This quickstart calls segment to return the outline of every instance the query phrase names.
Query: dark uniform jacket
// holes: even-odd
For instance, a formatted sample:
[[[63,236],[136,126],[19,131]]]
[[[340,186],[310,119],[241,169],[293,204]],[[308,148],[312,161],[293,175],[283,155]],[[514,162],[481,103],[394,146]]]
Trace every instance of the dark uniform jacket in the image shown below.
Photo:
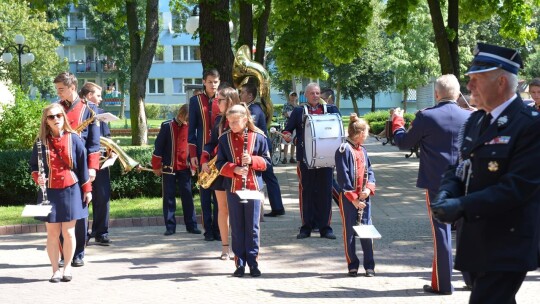
[[[162,122],[158,135],[154,144],[155,148],[152,157],[152,167],[155,171],[162,168],[163,172],[171,173],[175,171],[188,169],[189,153],[187,144],[188,130],[188,126],[184,124],[180,124],[174,119]]]
[[[190,157],[200,157],[204,146],[210,141],[212,128],[214,120],[217,115],[215,112],[215,105],[213,108],[211,104],[217,104],[217,102],[210,103],[211,99],[204,93],[191,97],[189,103],[189,134],[188,138]]]
[[[461,159],[458,165],[452,167],[444,176],[440,189],[448,191],[462,202],[464,207],[464,221],[461,236],[457,248],[455,268],[459,270],[476,272],[491,271],[515,271],[520,272],[534,270],[539,266],[538,249],[540,237],[540,162],[534,160],[540,149],[540,113],[524,104],[518,96],[481,135],[479,127],[485,111],[473,112],[464,127],[463,140],[460,150]],[[470,162],[470,170],[463,165]],[[465,181],[469,178],[468,187]]]
[[[398,123],[399,117],[394,117],[393,122],[394,142],[401,150],[408,150],[418,145],[421,150],[418,177],[416,186],[419,188],[427,189],[435,193],[439,187],[441,179],[448,166],[453,164],[457,161],[459,152],[458,145],[458,134],[460,129],[470,115],[471,112],[459,107],[456,102],[450,101],[442,101],[434,106],[417,112],[410,129],[406,132],[403,126],[405,123]]]

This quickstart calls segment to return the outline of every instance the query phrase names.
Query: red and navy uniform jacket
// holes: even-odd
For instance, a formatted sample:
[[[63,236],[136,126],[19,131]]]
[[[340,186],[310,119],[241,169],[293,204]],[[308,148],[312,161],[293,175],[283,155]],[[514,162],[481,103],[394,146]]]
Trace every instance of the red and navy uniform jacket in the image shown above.
[[[47,142],[42,144],[42,153],[44,160],[44,171],[47,177],[47,188],[56,189],[63,189],[73,185],[78,182],[83,192],[92,192],[92,185],[89,179],[86,150],[82,140],[77,134],[69,132],[65,132],[60,138],[47,137]],[[32,155],[30,160],[30,164],[32,172],[32,177],[37,185],[39,173],[37,144],[34,144]]]
[[[304,105],[294,108],[282,134],[292,134],[293,131],[296,130],[296,144],[297,148],[296,153],[296,160],[303,160],[305,155],[304,138]],[[308,103],[308,114],[325,114],[323,105],[319,104],[315,107],[311,107]],[[334,105],[326,104],[327,109],[326,113],[336,113],[340,114],[338,108]]]
[[[171,173],[175,171],[184,170],[189,168],[188,161],[189,157],[187,140],[188,136],[188,125],[184,124],[179,124],[175,118],[162,123],[154,145],[155,145],[154,151],[152,157],[152,167],[154,170],[163,169],[163,171]]]
[[[216,166],[221,175],[225,177],[224,187],[233,193],[243,188],[243,183],[242,176],[234,174],[234,169],[238,166],[242,166],[241,161],[244,143],[244,132],[234,133],[229,129],[219,137],[219,142]],[[269,155],[267,140],[263,133],[259,131],[250,131],[247,132],[248,136],[247,151],[252,157],[252,162],[249,166],[246,185],[246,190],[259,190],[263,188],[262,172],[270,165],[271,161]]]
[[[220,110],[216,111],[217,101],[215,97],[211,98],[205,93],[191,97],[189,103],[189,130],[188,135],[189,150],[191,157],[200,157],[203,147],[210,141],[213,122]],[[213,100],[212,105],[209,103],[212,98]]]
[[[87,150],[88,168],[91,169],[99,170],[100,148],[100,130],[99,123],[96,119],[85,128],[79,134],[82,139]],[[78,97],[70,104],[66,101],[60,101],[59,103],[63,106],[66,113],[69,124],[74,130],[85,121],[91,117],[92,115],[90,108],[97,113],[97,107],[92,103],[88,103]]]
[[[219,129],[221,120],[223,116],[221,114],[216,116],[213,127],[211,133],[211,138],[209,142],[205,145],[202,153],[200,161],[201,165],[210,161],[213,157],[217,155],[218,141],[220,134]],[[228,121],[225,121],[224,127],[221,133],[223,133],[228,130]]]
[[[337,181],[339,187],[338,191],[342,191],[347,199],[351,201],[358,199],[360,194],[363,190],[364,184],[365,182],[365,188],[370,190],[371,196],[375,194],[375,177],[365,148],[360,145],[355,145],[351,142],[348,139],[336,152],[335,154]],[[367,165],[367,181],[364,181],[366,167]]]
[[[418,145],[421,152],[417,182],[416,186],[430,191],[436,193],[440,184],[442,177],[448,166],[454,164],[458,159],[459,152],[458,135],[460,130],[471,114],[471,111],[460,108],[455,101],[440,101],[437,105],[417,112],[415,117],[408,131],[405,130],[403,117],[395,116],[392,122],[392,131],[394,135],[394,142],[401,150],[408,150]]]

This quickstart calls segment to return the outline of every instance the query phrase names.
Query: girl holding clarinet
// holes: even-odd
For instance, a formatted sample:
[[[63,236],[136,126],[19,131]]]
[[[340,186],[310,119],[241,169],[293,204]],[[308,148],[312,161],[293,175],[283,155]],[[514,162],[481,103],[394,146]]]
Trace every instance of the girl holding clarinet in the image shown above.
[[[366,150],[362,145],[369,135],[369,126],[365,120],[358,118],[354,112],[350,117],[350,121],[348,129],[348,137],[345,143],[340,146],[335,155],[337,178],[337,182],[339,186],[339,201],[340,213],[343,224],[343,234],[345,254],[348,267],[348,275],[355,278],[358,274],[359,260],[356,254],[355,241],[355,233],[352,225],[371,224],[371,205],[370,196],[374,195],[375,191],[375,177]],[[374,269],[375,265],[373,254],[373,239],[360,239],[363,252],[363,266],[365,270],[365,276],[370,277],[375,275]]]
[[[262,203],[260,199],[249,199],[243,202],[235,191],[242,190],[251,190],[260,191],[263,185],[261,173],[270,165],[270,159],[267,141],[263,132],[254,125],[249,111],[245,105],[241,104],[232,106],[226,113],[230,129],[220,136],[218,148],[216,165],[221,175],[225,176],[224,185],[226,190],[232,238],[232,249],[235,256],[235,270],[233,276],[238,277],[244,277],[246,263],[249,267],[251,277],[257,277],[261,275],[257,260],[259,249],[259,222]]]
[[[33,179],[40,187],[46,187],[46,193],[52,207],[51,211],[45,218],[37,218],[46,222],[47,238],[47,251],[52,267],[53,274],[49,281],[55,283],[62,281],[68,282],[72,280],[71,263],[75,250],[76,243],[75,238],[75,224],[77,219],[88,217],[88,205],[92,198],[91,192],[92,188],[89,176],[87,164],[86,149],[82,140],[71,128],[66,121],[66,115],[60,103],[53,103],[43,109],[40,130],[30,161]],[[59,269],[59,252],[60,244],[59,239],[61,231],[64,237],[63,252],[65,263],[63,273]],[[38,201],[44,200],[44,195],[39,190]]]

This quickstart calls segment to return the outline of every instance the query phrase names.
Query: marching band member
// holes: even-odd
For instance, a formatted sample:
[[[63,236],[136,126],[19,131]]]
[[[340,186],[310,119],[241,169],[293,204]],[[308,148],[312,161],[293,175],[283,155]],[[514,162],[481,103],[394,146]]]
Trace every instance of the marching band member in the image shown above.
[[[227,198],[232,235],[232,248],[235,255],[235,261],[236,269],[233,276],[240,277],[244,276],[246,263],[249,267],[251,277],[257,277],[261,275],[257,260],[259,249],[259,224],[262,200],[251,199],[244,203],[241,202],[239,197],[235,192],[243,189],[260,191],[263,183],[261,174],[271,162],[266,138],[261,130],[255,127],[248,109],[243,105],[234,105],[227,112],[226,116],[230,129],[223,134],[219,139],[218,153],[216,165],[221,175],[225,176],[224,185],[227,192]]]
[[[361,224],[371,224],[371,203],[370,196],[374,195],[375,191],[375,177],[366,150],[362,145],[369,135],[369,126],[365,120],[359,119],[354,112],[350,117],[347,141],[335,152],[337,182],[339,191],[339,201],[340,213],[343,224],[343,236],[346,260],[348,265],[348,275],[353,277],[357,276],[359,265],[359,260],[356,254],[356,250],[355,233],[352,226],[358,224],[359,214],[359,210],[362,210],[361,215]],[[374,267],[375,263],[373,256],[373,239],[361,239],[360,242],[364,254],[363,261],[363,265],[366,277],[371,277],[375,275]]]
[[[77,78],[72,74],[68,72],[62,72],[53,80],[59,99],[59,104],[63,106],[67,119],[66,121],[74,131],[83,126],[79,134],[83,141],[87,151],[87,163],[89,170],[90,181],[93,182],[99,169],[100,149],[100,128],[97,119],[92,119],[98,109],[95,105],[80,98],[77,92]],[[77,241],[77,245],[72,262],[72,267],[79,267],[84,265],[85,246],[87,241],[88,221],[87,217],[77,220],[75,231]]]
[[[92,231],[90,234],[89,238],[94,237],[97,244],[107,246],[111,243],[108,235],[110,204],[111,189],[110,172],[109,167],[102,169],[101,168],[96,172],[96,176],[93,182],[93,199],[92,204],[93,212]],[[79,93],[80,97],[95,104],[98,108],[96,113],[99,114],[106,113],[103,109],[98,107],[102,100],[102,88],[93,82],[86,82],[81,89]],[[111,138],[111,133],[107,123],[100,123],[100,136]]]
[[[333,167],[314,168],[309,169],[304,158],[305,151],[304,142],[304,111],[306,106],[308,114],[340,113],[337,107],[333,105],[320,104],[320,86],[316,83],[311,83],[306,86],[305,94],[308,99],[308,103],[302,106],[296,107],[291,114],[283,133],[284,139],[288,142],[292,141],[291,134],[296,129],[297,147],[296,156],[298,163],[297,171],[299,178],[300,205],[302,225],[296,239],[303,239],[311,236],[312,228],[318,228],[321,238],[334,239],[336,238],[330,225],[331,221],[331,208],[333,177]]]
[[[92,198],[92,187],[89,177],[86,151],[83,141],[72,129],[67,122],[67,117],[62,107],[57,103],[53,103],[43,109],[39,134],[38,138],[41,142],[41,151],[38,152],[38,145],[34,145],[30,163],[33,180],[40,186],[46,185],[47,197],[52,207],[51,211],[46,218],[37,218],[46,221],[47,237],[47,252],[52,265],[53,275],[49,281],[53,283],[61,281],[71,281],[72,275],[70,263],[74,255],[77,241],[75,237],[75,228],[76,220],[86,218],[88,214],[88,205]],[[62,252],[66,263],[62,274],[59,269],[59,241],[60,233],[64,234],[64,242]],[[44,168],[45,176],[41,176],[38,172],[38,154],[41,154]],[[42,201],[42,192],[39,191],[38,201]]]
[[[285,211],[282,200],[282,196],[279,183],[273,169],[273,165],[270,163],[266,170],[262,174],[263,181],[265,182],[267,189],[268,197],[271,207],[271,211],[264,216],[275,217],[280,216],[285,214]],[[260,104],[255,102],[255,98],[257,97],[257,88],[254,84],[248,83],[242,86],[240,94],[241,103],[242,102],[246,104],[256,127],[263,131],[266,137],[267,135],[267,118]],[[270,140],[267,138],[269,148],[271,145]]]
[[[212,69],[204,72],[203,79],[204,93],[191,97],[189,103],[189,123],[188,140],[190,160],[192,168],[199,168],[200,159],[203,148],[210,140],[213,121],[218,114],[213,111],[218,88],[220,83],[220,76],[218,70]],[[217,221],[218,215],[218,207],[212,197],[212,190],[208,189],[200,189],[200,197],[205,241],[221,240]]]
[[[197,224],[195,210],[192,193],[191,171],[188,159],[188,147],[187,143],[188,131],[188,105],[184,104],[180,108],[175,118],[162,123],[154,144],[154,150],[151,163],[153,171],[156,176],[162,176],[163,213],[166,230],[164,234],[166,236],[176,233],[176,220],[175,216],[176,204],[176,189],[178,185],[182,205],[185,225],[188,233],[197,234],[201,234],[201,231],[197,228]]]
[[[401,150],[408,150],[416,146],[420,146],[420,162],[416,186],[426,190],[426,202],[433,240],[434,253],[432,267],[431,285],[423,285],[424,292],[442,295],[448,295],[453,293],[452,278],[452,237],[450,225],[438,222],[429,211],[429,205],[437,194],[442,176],[448,166],[454,164],[458,158],[458,137],[459,131],[472,112],[459,107],[456,101],[460,95],[460,85],[457,78],[452,73],[438,78],[435,84],[435,97],[437,101],[437,105],[417,112],[409,130],[405,132],[403,115],[403,111],[399,108],[394,111],[392,122],[392,128],[395,143]],[[465,284],[469,285],[467,274],[464,274]]]
[[[528,90],[530,95],[533,100],[529,105],[537,109],[538,110],[540,110],[540,78],[534,78],[529,84]]]
[[[220,90],[218,94],[218,104],[219,114],[217,115],[212,129],[210,141],[205,145],[204,150],[201,156],[201,170],[207,173],[211,171],[207,163],[209,162],[211,158],[217,156],[218,142],[219,136],[229,129],[228,121],[225,117],[227,111],[232,105],[240,103],[238,92],[233,88],[228,87]],[[222,260],[227,260],[232,257],[229,246],[229,214],[227,202],[227,197],[223,182],[224,177],[219,175],[215,180],[210,187],[210,189],[215,191],[215,193],[218,205],[218,222],[222,245],[222,252],[220,258]]]

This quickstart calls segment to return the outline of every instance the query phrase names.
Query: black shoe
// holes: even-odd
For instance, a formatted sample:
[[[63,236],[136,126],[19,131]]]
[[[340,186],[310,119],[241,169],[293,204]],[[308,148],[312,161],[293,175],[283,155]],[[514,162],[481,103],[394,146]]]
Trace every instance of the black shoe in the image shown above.
[[[74,258],[71,263],[71,266],[74,267],[80,267],[84,266],[84,262],[83,259],[79,258]]]
[[[275,217],[280,216],[285,214],[285,210],[283,209],[281,210],[274,210],[276,211],[272,210],[272,211],[263,215],[266,217]]]
[[[175,232],[171,230],[165,230],[167,231],[163,234],[166,236],[169,236],[175,234]]]
[[[234,277],[243,277],[245,272],[245,267],[243,266],[238,266],[234,273],[233,274]]]
[[[201,230],[200,230],[197,228],[190,228],[192,229],[188,229],[187,232],[193,234],[200,234],[202,233]]]
[[[105,246],[109,246],[111,242],[107,235],[103,235],[98,237],[96,235],[95,240],[95,242],[100,245]]]
[[[441,295],[451,295],[452,293],[451,291],[445,292],[438,291],[433,289],[430,285],[424,285],[423,287],[423,291],[427,293],[431,293]]]
[[[210,235],[205,235],[204,238],[205,241],[214,241],[214,236],[209,234]]]
[[[333,232],[328,232],[325,234],[321,235],[321,238],[334,239],[336,239],[336,237]]]
[[[472,291],[472,287],[473,289],[472,285],[467,284],[465,285],[464,285],[463,289],[466,291]]]
[[[372,269],[367,269],[365,273],[365,276],[368,277],[374,277],[375,275],[375,271]]]
[[[309,234],[304,232],[300,232],[297,236],[297,239],[304,239],[310,237],[310,235]]]
[[[298,162],[294,159],[292,158],[288,161],[292,164],[296,163]]]
[[[59,270],[57,270],[49,280],[49,282],[53,283],[57,283],[61,281],[61,274]]]
[[[214,235],[214,240],[219,241],[221,241],[221,237],[218,233],[217,235]]]
[[[358,272],[357,269],[353,269],[348,271],[348,276],[352,277],[356,277],[358,276]]]
[[[64,261],[62,258],[58,263],[59,268],[63,268],[64,266]]]
[[[251,267],[250,268],[250,275],[253,277],[257,277],[261,276],[261,272],[258,268],[257,266],[253,266]]]
[[[64,275],[61,280],[63,282],[70,282],[72,280],[72,276],[70,275]]]

